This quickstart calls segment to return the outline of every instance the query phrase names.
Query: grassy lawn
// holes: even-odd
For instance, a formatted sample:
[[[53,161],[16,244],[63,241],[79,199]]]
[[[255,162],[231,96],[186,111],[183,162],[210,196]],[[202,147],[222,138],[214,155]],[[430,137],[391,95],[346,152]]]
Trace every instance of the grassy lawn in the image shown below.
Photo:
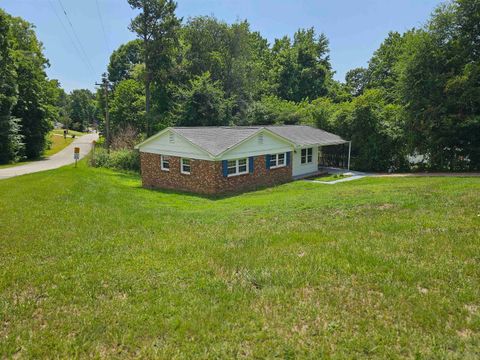
[[[77,137],[80,136],[85,135],[85,133],[73,130],[69,130],[68,133],[69,136],[74,135]],[[63,136],[63,129],[56,129],[52,130],[52,133],[59,134]]]
[[[82,162],[77,170],[71,167],[0,181],[0,287],[0,358],[76,358],[80,357],[194,359],[217,358],[440,358],[471,359],[480,358],[480,178],[368,178],[331,187],[300,181],[265,190],[215,200],[191,195],[141,189],[138,177],[87,167]]]
[[[310,178],[307,180],[323,181],[327,182],[339,180],[347,178],[352,176],[353,175],[335,174],[329,174],[325,175],[312,178]]]
[[[45,150],[44,156],[46,156],[47,157],[57,153],[62,150],[73,142],[73,138],[69,137],[68,136],[65,140],[62,132],[62,136],[60,136],[52,134],[50,135],[50,139],[52,142],[50,149]],[[55,129],[54,132],[56,131]]]

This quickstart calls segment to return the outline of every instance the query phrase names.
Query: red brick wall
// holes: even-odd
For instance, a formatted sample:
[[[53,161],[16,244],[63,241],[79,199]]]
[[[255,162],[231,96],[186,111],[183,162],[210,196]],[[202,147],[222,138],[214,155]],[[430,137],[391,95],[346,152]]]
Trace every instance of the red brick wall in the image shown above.
[[[141,152],[141,165],[143,186],[150,188],[158,188],[178,190],[206,194],[215,194],[244,191],[266,186],[271,186],[287,182],[292,180],[292,173],[291,162],[289,166],[276,169],[266,169],[265,156],[261,155],[254,158],[254,173],[230,177],[224,177],[222,171],[222,162],[191,159],[191,175],[180,173],[180,158],[171,156],[170,159],[170,171],[162,171],[160,164],[160,155],[151,153]]]

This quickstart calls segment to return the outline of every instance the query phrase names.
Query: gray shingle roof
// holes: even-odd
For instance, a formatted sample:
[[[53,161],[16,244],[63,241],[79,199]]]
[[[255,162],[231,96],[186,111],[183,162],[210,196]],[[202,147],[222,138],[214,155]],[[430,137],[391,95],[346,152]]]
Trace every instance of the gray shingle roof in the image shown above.
[[[211,154],[216,156],[239,143],[259,131],[262,127],[242,127],[173,127],[174,131],[185,137],[191,142],[207,151]]]
[[[269,130],[283,137],[300,146],[313,145],[331,145],[347,142],[339,136],[320,129],[304,125],[284,125],[282,126],[264,126]]]
[[[174,127],[173,130],[187,139],[194,144],[204,149],[214,156],[216,156],[233,147],[254,134],[265,128],[299,146],[316,145],[329,145],[338,144],[346,142],[341,137],[313,127],[301,125],[285,125],[283,126],[245,126],[223,127]]]

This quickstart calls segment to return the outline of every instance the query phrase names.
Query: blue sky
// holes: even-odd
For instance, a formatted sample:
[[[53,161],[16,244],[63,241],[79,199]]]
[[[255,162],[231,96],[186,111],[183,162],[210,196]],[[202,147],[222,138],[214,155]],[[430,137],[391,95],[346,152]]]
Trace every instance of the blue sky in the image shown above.
[[[318,32],[324,32],[330,40],[331,60],[333,68],[336,72],[335,78],[342,80],[349,69],[366,65],[373,52],[391,30],[403,32],[412,27],[420,27],[426,22],[431,12],[441,1],[433,0],[240,0],[178,0],[177,14],[186,20],[190,17],[198,15],[213,15],[230,23],[240,19],[246,19],[250,22],[252,29],[258,31],[271,42],[276,38],[292,34],[299,28],[315,27]],[[51,67],[47,71],[49,77],[59,79],[63,87],[68,91],[77,88],[94,88],[94,83],[100,79],[101,73],[105,71],[111,51],[135,36],[127,30],[130,20],[135,14],[130,8],[126,0],[0,0],[0,7],[12,15],[19,16],[35,24],[38,38],[44,43],[46,57],[50,60]],[[59,3],[63,5],[68,14],[88,60],[86,60],[80,45],[74,46],[75,38]],[[106,37],[103,33],[100,16],[103,20]]]

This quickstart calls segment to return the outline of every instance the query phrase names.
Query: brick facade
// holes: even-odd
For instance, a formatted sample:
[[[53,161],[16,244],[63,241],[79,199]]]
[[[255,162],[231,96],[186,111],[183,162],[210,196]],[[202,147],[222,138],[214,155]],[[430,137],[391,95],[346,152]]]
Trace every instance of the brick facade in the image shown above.
[[[254,157],[254,169],[253,173],[229,177],[223,177],[222,161],[209,161],[205,160],[191,159],[191,174],[182,174],[180,170],[180,158],[176,157],[170,156],[170,171],[163,171],[160,164],[161,156],[157,154],[141,152],[141,166],[143,186],[149,188],[158,188],[178,190],[209,195],[244,191],[266,186],[272,186],[287,182],[292,180],[292,166],[290,161],[289,166],[275,169],[266,169],[265,156],[263,155]]]

